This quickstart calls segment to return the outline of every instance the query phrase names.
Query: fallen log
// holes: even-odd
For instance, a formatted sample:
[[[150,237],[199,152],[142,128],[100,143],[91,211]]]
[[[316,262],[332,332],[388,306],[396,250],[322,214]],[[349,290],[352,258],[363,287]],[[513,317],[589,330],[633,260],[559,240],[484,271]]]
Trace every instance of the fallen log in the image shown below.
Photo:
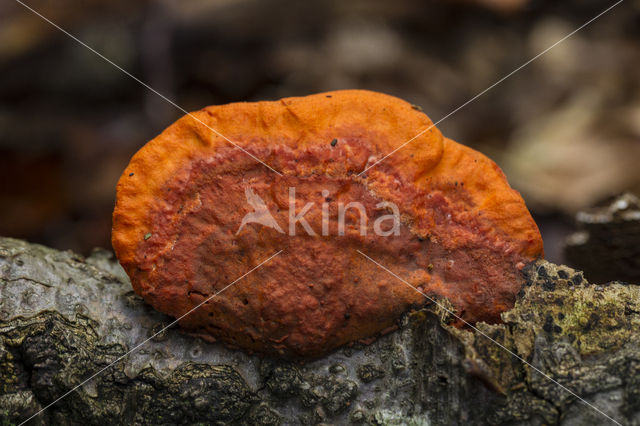
[[[98,249],[88,258],[13,239],[0,238],[0,424],[18,424],[28,419],[34,425],[109,424],[223,424],[246,425],[307,424],[529,425],[640,424],[640,286],[617,282],[601,285],[588,284],[581,272],[541,260],[524,269],[526,281],[515,308],[503,314],[503,325],[477,324],[477,329],[460,330],[448,325],[454,318],[437,304],[404,316],[395,331],[380,337],[370,345],[360,344],[344,347],[323,358],[304,364],[250,354],[185,334],[175,325],[137,347],[174,320],[147,306],[132,290],[128,279],[110,252]],[[101,373],[75,390],[76,386],[103,369]]]

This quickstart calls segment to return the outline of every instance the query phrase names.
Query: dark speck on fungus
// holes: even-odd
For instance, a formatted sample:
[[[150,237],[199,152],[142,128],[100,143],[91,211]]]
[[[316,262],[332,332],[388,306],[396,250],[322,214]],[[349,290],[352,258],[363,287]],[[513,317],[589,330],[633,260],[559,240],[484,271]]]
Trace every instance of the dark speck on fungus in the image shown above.
[[[553,317],[549,314],[545,317],[545,321],[543,326],[543,330],[548,333],[551,333],[554,329],[554,324]]]
[[[577,286],[581,284],[584,280],[584,278],[582,272],[580,272],[574,274],[571,279],[572,283]]]
[[[549,291],[554,291],[556,287],[556,284],[554,280],[550,278],[547,277],[542,280],[542,286],[544,290]]]
[[[356,252],[366,253],[427,294],[447,299],[466,322],[501,322],[500,314],[512,307],[525,280],[521,271],[544,253],[540,234],[520,195],[510,188],[497,164],[481,154],[442,135],[427,116],[398,98],[374,92],[348,90],[272,102],[240,103],[209,107],[180,119],[141,149],[132,159],[124,176],[135,173],[136,180],[120,178],[113,218],[112,244],[138,295],[160,311],[179,318],[275,253],[283,252],[180,320],[182,328],[200,336],[253,351],[300,359],[316,358],[352,342],[372,342],[378,334],[392,328],[406,311],[424,306],[428,300]],[[390,212],[379,203],[395,204],[401,216],[397,231],[383,237],[374,232],[374,222]],[[307,203],[315,203],[304,218],[314,233],[306,232],[298,221],[295,236],[289,234],[289,188],[295,188],[294,216]],[[358,201],[367,217],[366,232],[361,234],[357,214],[346,216],[345,233],[338,234],[339,205]],[[256,211],[249,201],[271,214],[270,227],[253,221],[240,228],[245,216]],[[371,160],[384,157],[426,127],[433,128],[364,173]],[[210,125],[244,149],[240,150],[210,133]],[[253,158],[260,158],[282,174],[274,173]],[[322,235],[323,224],[328,224],[329,235]],[[333,147],[326,150],[327,139]]]
[[[548,278],[548,275],[546,269],[545,270],[544,266],[540,266],[537,271],[538,272],[538,276],[542,278]]]

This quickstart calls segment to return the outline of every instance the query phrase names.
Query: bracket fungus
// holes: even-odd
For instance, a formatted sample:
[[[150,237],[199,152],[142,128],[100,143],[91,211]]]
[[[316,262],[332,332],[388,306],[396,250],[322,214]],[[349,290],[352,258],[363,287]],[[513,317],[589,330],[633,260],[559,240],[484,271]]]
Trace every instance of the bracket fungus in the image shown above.
[[[132,159],[118,183],[112,235],[114,248],[137,293],[158,310],[178,318],[207,299],[203,305],[180,320],[180,325],[191,333],[253,351],[300,359],[315,358],[353,341],[366,341],[393,327],[403,313],[428,303],[427,299],[357,252],[365,253],[431,297],[448,299],[459,317],[468,322],[500,322],[500,314],[512,307],[524,281],[519,270],[543,254],[541,235],[518,192],[510,188],[498,165],[483,155],[442,136],[426,115],[398,98],[370,91],[346,90],[269,102],[239,103],[208,107],[180,119],[141,149]],[[281,253],[215,297],[209,298],[281,249]],[[369,167],[426,128],[426,132],[375,166]],[[255,159],[259,158],[278,172],[272,171]]]

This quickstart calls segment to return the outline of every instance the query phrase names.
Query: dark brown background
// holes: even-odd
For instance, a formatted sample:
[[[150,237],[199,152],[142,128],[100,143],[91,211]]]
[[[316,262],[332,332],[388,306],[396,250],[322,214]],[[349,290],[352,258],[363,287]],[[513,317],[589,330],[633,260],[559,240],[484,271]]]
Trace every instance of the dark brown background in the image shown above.
[[[28,4],[186,109],[236,101],[270,99],[344,88],[364,88],[394,94],[421,106],[434,122],[612,4],[606,1],[480,0],[473,1],[363,0],[354,1],[166,0],[145,1],[101,0],[27,0]],[[110,246],[110,221],[116,180],[133,153],[182,113],[12,0],[0,3],[0,235],[25,238],[59,248],[88,252],[93,246]],[[442,132],[493,157],[505,170],[513,186],[522,191],[542,230],[549,259],[561,261],[561,239],[570,229],[573,212],[613,193],[640,187],[640,0],[626,0],[620,6],[441,124]]]

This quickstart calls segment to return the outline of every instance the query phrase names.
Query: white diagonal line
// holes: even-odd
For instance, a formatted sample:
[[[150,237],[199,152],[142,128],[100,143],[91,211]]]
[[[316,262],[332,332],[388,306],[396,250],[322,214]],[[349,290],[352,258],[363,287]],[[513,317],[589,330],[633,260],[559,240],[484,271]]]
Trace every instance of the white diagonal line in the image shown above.
[[[168,329],[209,301],[223,292],[236,283],[280,254],[284,250],[280,250],[220,290],[214,294],[205,299],[197,305],[162,329],[143,341],[108,365],[92,375],[52,402],[27,419],[22,422],[19,426],[23,425],[78,389],[132,353],[151,340],[155,337]]]
[[[405,284],[454,317],[473,329],[480,334],[540,374],[567,392],[617,425],[621,426],[623,425],[587,401],[565,386],[519,356],[491,337],[450,310],[445,306],[415,287],[405,280],[378,262],[359,250],[355,250],[361,255]]]
[[[208,125],[191,113],[167,97],[114,62],[87,44],[52,21],[24,3],[20,0],[14,0],[66,35],[104,60],[140,84],[147,89],[155,94],[182,112],[206,127],[214,133],[239,149],[249,156],[263,165],[278,175],[282,176],[282,174],[254,155],[215,129]]]
[[[395,149],[376,162],[366,168],[357,175],[360,176],[370,169],[378,164],[396,152],[422,135],[474,101],[521,70],[572,36],[604,15],[624,1],[625,0],[618,0],[618,1],[573,31],[521,65],[517,68],[494,83],[476,95],[441,118]]]

